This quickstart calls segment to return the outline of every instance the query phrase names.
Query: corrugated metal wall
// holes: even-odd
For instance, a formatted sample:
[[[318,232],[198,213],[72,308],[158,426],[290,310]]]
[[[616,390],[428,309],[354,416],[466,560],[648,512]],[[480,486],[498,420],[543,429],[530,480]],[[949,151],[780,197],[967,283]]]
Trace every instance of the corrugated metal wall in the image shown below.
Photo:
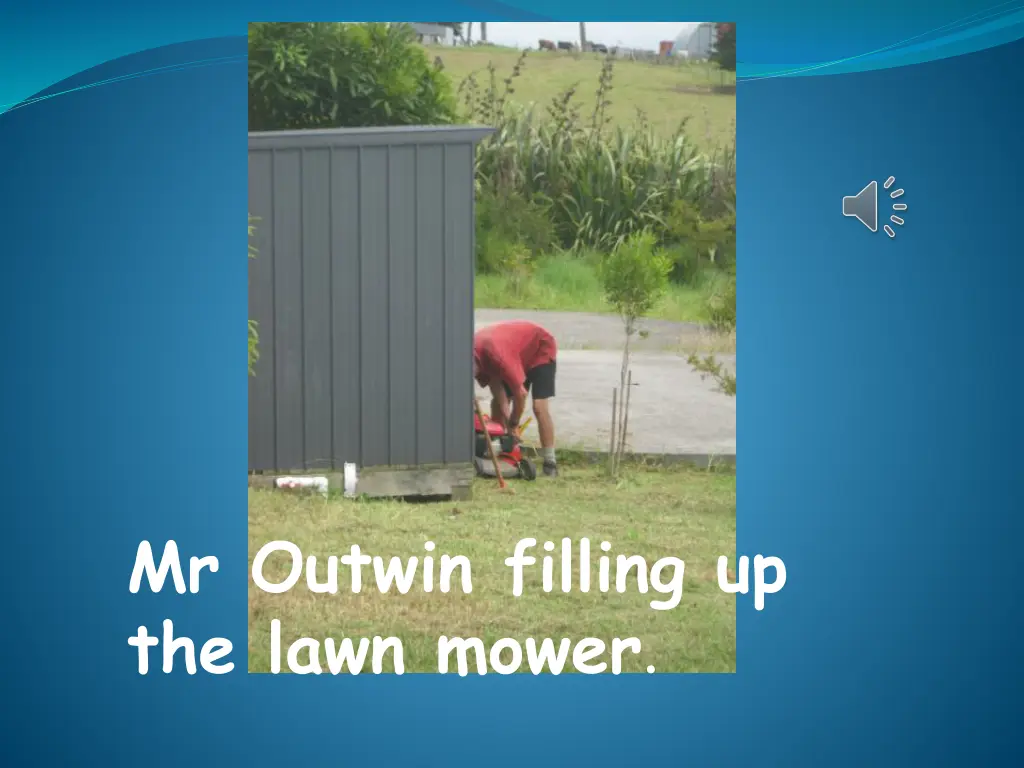
[[[259,324],[260,358],[249,384],[249,469],[284,471],[339,468],[347,461],[364,467],[469,462],[472,458],[473,221],[473,155],[475,143],[491,129],[416,127],[249,134],[249,208],[255,222],[256,259],[250,260],[249,313]]]

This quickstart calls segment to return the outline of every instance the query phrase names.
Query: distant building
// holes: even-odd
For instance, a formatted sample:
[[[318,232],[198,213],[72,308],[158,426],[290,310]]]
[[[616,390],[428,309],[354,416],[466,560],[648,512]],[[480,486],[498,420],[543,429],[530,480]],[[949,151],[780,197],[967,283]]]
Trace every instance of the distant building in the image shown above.
[[[693,60],[707,60],[713,52],[717,37],[716,27],[714,23],[706,22],[700,24],[694,29],[684,31],[676,38],[673,50],[674,55]]]
[[[454,42],[454,33],[452,28],[437,24],[425,23],[410,23],[420,43],[431,45],[452,45]]]

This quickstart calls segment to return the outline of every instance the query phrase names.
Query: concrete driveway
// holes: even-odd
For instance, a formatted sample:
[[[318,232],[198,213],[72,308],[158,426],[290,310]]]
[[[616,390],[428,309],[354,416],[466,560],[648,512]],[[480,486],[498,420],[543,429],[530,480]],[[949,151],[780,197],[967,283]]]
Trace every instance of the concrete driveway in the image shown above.
[[[646,339],[635,339],[632,367],[634,387],[631,394],[628,439],[631,450],[642,453],[710,455],[736,455],[736,399],[718,392],[710,381],[705,381],[687,365],[684,349],[700,335],[699,326],[665,321],[644,321],[649,333]],[[552,405],[559,445],[607,452],[610,438],[612,390],[619,385],[623,331],[618,317],[578,313],[500,310],[477,310],[476,323],[478,328],[503,320],[518,319],[534,321],[552,332],[559,344],[557,392]],[[478,387],[477,394],[486,410],[490,395]],[[735,356],[718,355],[719,359],[735,369]],[[536,441],[535,424],[527,430],[527,441]]]
[[[623,324],[617,316],[583,313],[525,310],[506,310],[480,309],[475,312],[477,329],[496,322],[516,319],[534,322],[549,330],[556,338],[560,350],[575,349],[592,349],[621,350],[624,339]],[[678,352],[682,346],[699,338],[703,330],[698,325],[660,320],[643,320],[643,326],[647,333],[646,339],[634,337],[632,348],[637,350]]]

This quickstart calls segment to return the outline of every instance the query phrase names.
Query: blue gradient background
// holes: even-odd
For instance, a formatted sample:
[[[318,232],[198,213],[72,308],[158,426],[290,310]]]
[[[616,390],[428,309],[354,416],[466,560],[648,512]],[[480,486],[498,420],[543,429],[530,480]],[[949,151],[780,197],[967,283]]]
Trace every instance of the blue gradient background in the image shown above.
[[[739,402],[739,550],[784,557],[790,581],[761,614],[739,599],[737,675],[455,679],[432,676],[321,678],[248,676],[246,666],[246,385],[241,336],[247,301],[241,222],[247,206],[245,24],[249,19],[358,17],[366,11],[321,3],[38,4],[0,10],[0,260],[0,333],[4,479],[0,491],[8,535],[2,763],[9,765],[300,765],[306,762],[429,765],[735,765],[918,765],[1020,763],[1019,546],[1024,508],[1017,457],[1021,426],[1020,214],[1015,189],[1024,166],[1020,107],[1024,81],[1022,5],[866,1],[843,8],[745,2],[645,3],[631,20],[722,17],[739,21],[740,350],[745,386]],[[236,671],[226,676],[138,675],[127,639],[141,623],[156,631],[165,616],[199,642],[220,634],[233,640]],[[138,541],[176,539],[185,556],[216,554],[222,566],[197,595],[129,595],[127,585]],[[841,216],[841,197],[890,174],[906,189],[907,223],[892,240]],[[592,4],[447,4],[434,5],[431,14],[491,19],[612,18]],[[412,3],[379,5],[392,18],[417,18]]]

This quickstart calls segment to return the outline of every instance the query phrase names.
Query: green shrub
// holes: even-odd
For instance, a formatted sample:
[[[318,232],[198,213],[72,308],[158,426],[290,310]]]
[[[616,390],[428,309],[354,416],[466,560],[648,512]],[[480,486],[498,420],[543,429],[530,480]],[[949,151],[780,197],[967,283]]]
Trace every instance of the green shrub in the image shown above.
[[[657,249],[657,239],[651,232],[644,231],[635,233],[623,241],[603,259],[597,271],[608,302],[622,318],[626,326],[627,338],[635,329],[635,322],[652,310],[666,290],[671,263],[665,254]]]
[[[526,250],[526,258],[531,260],[552,250],[556,244],[554,228],[549,217],[548,209],[541,203],[523,197],[515,193],[501,193],[485,189],[477,194],[476,207],[477,265],[479,272],[488,273],[501,269],[502,256],[498,251],[511,242]]]
[[[535,263],[526,247],[522,243],[516,242],[508,246],[503,259],[502,272],[508,277],[510,290],[514,298],[522,298],[527,294],[532,276],[535,270]]]
[[[736,374],[730,371],[728,367],[719,362],[714,355],[706,355],[702,356],[692,352],[688,357],[688,364],[704,379],[710,378],[716,385],[719,391],[726,395],[735,397],[737,388]]]
[[[483,232],[482,242],[478,242],[479,257],[478,262],[478,273],[483,274],[503,275],[518,297],[523,297],[526,286],[526,280],[534,273],[535,263],[528,248],[519,240],[505,238],[502,234],[495,232]]]
[[[736,296],[736,276],[735,263],[733,263],[723,277],[711,284],[706,304],[710,325],[715,329],[728,332],[734,331],[737,323]]]
[[[411,27],[405,24],[315,22],[263,23],[249,25],[249,129],[253,131],[387,125],[442,124],[453,122],[457,110],[449,78],[429,62],[425,51],[415,43]]]
[[[710,288],[705,307],[711,324],[716,330],[727,333],[735,344],[737,324],[736,301],[736,270],[734,261],[724,273],[719,273],[716,280],[709,281]],[[710,378],[721,392],[729,396],[736,396],[737,388],[736,374],[718,360],[715,355],[702,355],[692,352],[687,356],[688,364],[705,379]]]
[[[626,446],[629,401],[631,338],[638,330],[637,321],[653,309],[667,289],[671,263],[665,255],[657,250],[657,238],[649,231],[639,231],[622,241],[601,262],[599,273],[607,301],[618,313],[623,322],[625,337],[619,387],[613,400],[613,425],[609,467],[613,476],[617,474]]]
[[[697,285],[703,273],[702,259],[699,250],[694,244],[687,242],[679,242],[665,247],[665,253],[671,263],[670,280],[675,283],[689,285]]]
[[[698,205],[685,200],[677,200],[672,205],[666,220],[665,239],[673,244],[669,249],[673,264],[672,280],[694,285],[707,267],[712,266],[727,271],[735,264],[736,239],[735,212],[727,212],[714,216],[702,211]]]

